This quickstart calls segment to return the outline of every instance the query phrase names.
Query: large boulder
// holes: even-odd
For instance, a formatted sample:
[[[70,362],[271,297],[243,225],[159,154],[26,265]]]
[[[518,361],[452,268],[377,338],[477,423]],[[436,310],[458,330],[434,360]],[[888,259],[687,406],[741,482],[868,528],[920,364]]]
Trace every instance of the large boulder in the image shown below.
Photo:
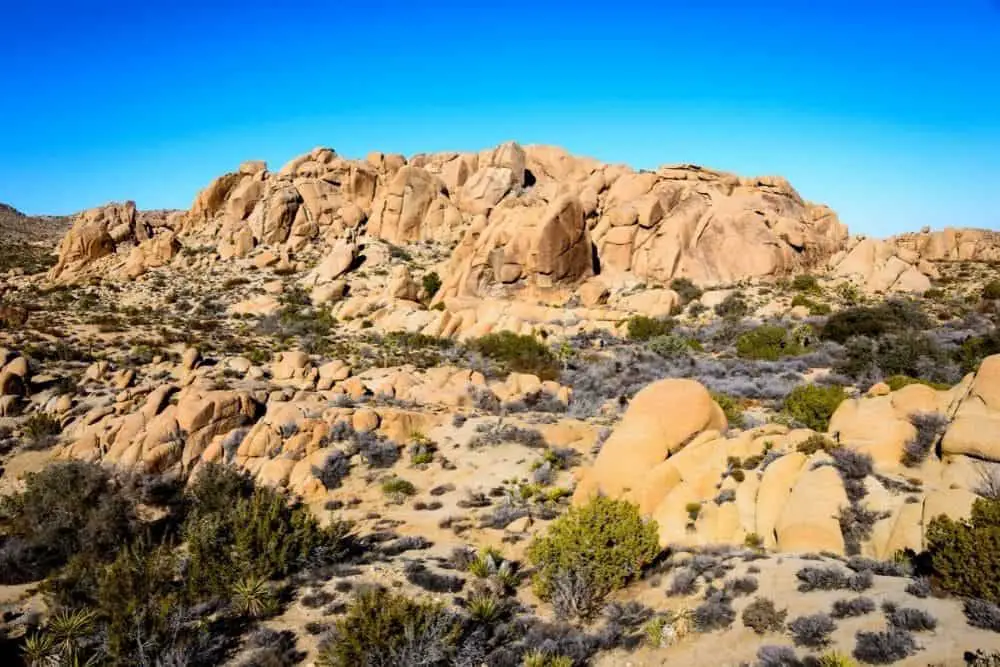
[[[574,503],[583,503],[596,494],[618,497],[643,488],[645,476],[659,464],[683,447],[693,437],[707,430],[725,430],[727,423],[726,417],[705,388],[697,381],[685,379],[668,379],[653,383],[636,394],[620,424],[603,446],[592,467],[584,474],[574,494]]]
[[[945,433],[941,443],[942,453],[952,455],[967,455],[992,461],[1000,461],[1000,355],[994,355],[985,359],[980,366],[966,396],[959,405],[952,422]]]

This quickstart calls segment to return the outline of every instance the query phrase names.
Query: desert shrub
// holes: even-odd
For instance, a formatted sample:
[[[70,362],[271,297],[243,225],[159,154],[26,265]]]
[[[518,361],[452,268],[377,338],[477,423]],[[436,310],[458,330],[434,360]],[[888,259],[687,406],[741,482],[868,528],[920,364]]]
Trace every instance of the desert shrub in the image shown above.
[[[708,632],[725,629],[731,626],[736,617],[736,613],[732,606],[731,599],[724,595],[718,594],[711,596],[693,611],[693,620],[695,628],[700,632]]]
[[[381,484],[382,493],[391,498],[396,498],[414,495],[416,492],[416,488],[412,483],[405,479],[393,476],[384,480]]]
[[[189,559],[185,581],[191,591],[209,591],[225,595],[237,581],[253,578],[269,579],[286,576],[299,570],[309,563],[334,558],[342,548],[347,527],[337,522],[327,528],[322,528],[306,507],[290,504],[282,494],[268,488],[258,487],[248,497],[231,500],[228,505],[214,512],[196,506],[185,521],[183,534],[188,546]]]
[[[751,576],[742,576],[726,581],[724,589],[726,593],[735,597],[752,594],[758,590],[758,583],[757,579]]]
[[[800,583],[798,588],[799,592],[808,592],[816,590],[840,590],[847,587],[848,575],[839,566],[832,566],[816,567],[808,566],[801,569],[795,574]]]
[[[791,288],[799,292],[805,292],[816,293],[820,291],[820,288],[818,280],[815,276],[808,274],[802,274],[794,277],[791,283]]]
[[[846,563],[847,567],[856,572],[866,571],[870,571],[874,574],[881,576],[898,577],[905,577],[909,576],[911,569],[909,562],[900,558],[895,560],[881,560],[855,555],[849,558]]]
[[[874,577],[871,571],[861,571],[848,576],[845,583],[847,589],[857,592],[862,592],[871,588],[874,583]]]
[[[627,329],[627,335],[630,340],[639,342],[648,341],[653,338],[670,334],[674,327],[674,321],[669,318],[653,318],[642,315],[636,315],[629,318],[626,325]]]
[[[544,601],[552,598],[554,583],[558,577],[570,575],[585,584],[592,592],[593,605],[587,605],[580,611],[586,616],[596,611],[592,606],[601,604],[608,594],[639,574],[642,568],[651,562],[659,552],[657,527],[655,522],[643,520],[635,506],[627,502],[598,496],[583,506],[573,508],[551,524],[546,534],[535,539],[528,548],[528,557],[536,568],[534,583],[536,591]]]
[[[830,641],[829,636],[836,628],[836,623],[827,615],[822,613],[799,617],[790,622],[788,626],[796,646],[804,646],[812,648],[818,648],[826,646]]]
[[[995,279],[986,284],[983,288],[981,295],[984,300],[995,300],[1000,299],[1000,280]]]
[[[52,445],[62,430],[60,420],[56,417],[46,412],[38,412],[33,414],[27,419],[22,428],[25,436],[31,446],[35,448],[40,448]]]
[[[979,599],[966,599],[963,604],[963,612],[966,617],[968,624],[974,627],[993,631],[994,632],[1000,632],[1000,609],[997,605],[987,601]]]
[[[542,448],[548,446],[541,432],[535,429],[519,427],[513,424],[498,422],[490,424],[481,424],[477,426],[477,435],[469,441],[469,448],[475,448],[496,445],[507,442],[514,442],[530,448]]]
[[[971,516],[968,521],[957,521],[943,515],[932,519],[927,530],[927,551],[930,557],[933,580],[940,589],[959,595],[983,599],[992,602],[1000,602],[1000,501],[980,498],[973,505]]]
[[[455,650],[460,630],[459,623],[455,616],[437,604],[417,601],[379,589],[364,591],[349,604],[346,614],[336,622],[329,637],[320,644],[316,663],[321,667],[354,667],[370,665],[423,665],[434,667],[447,665]]]
[[[432,271],[426,274],[422,278],[422,285],[425,296],[428,300],[433,298],[439,290],[443,282],[437,273]]]
[[[508,372],[531,373],[543,380],[553,380],[558,377],[560,369],[559,361],[552,351],[533,336],[515,334],[504,330],[504,332],[488,334],[467,343],[469,349],[497,362]]]
[[[99,465],[74,461],[53,463],[40,471],[26,475],[24,488],[21,492],[0,498],[0,521],[5,524],[7,539],[0,544],[0,583],[17,584],[40,579],[64,564],[76,554],[99,562],[114,556],[120,546],[131,541],[139,529],[135,500],[126,494],[120,481]]]
[[[830,454],[833,459],[834,465],[837,469],[840,475],[845,479],[862,480],[873,473],[873,459],[869,454],[842,447],[831,451]]]
[[[822,386],[814,384],[806,384],[795,387],[786,397],[782,408],[790,417],[804,426],[816,431],[825,431],[835,410],[846,397],[842,388],[838,386]]]
[[[960,346],[952,353],[952,357],[959,366],[962,373],[974,372],[985,357],[1000,353],[1000,328],[995,327],[986,334],[970,336],[962,342]]]
[[[857,667],[857,663],[847,655],[842,654],[837,651],[830,651],[819,656],[815,662],[816,667]]]
[[[690,568],[680,568],[674,572],[670,585],[667,590],[667,595],[672,596],[686,596],[694,594],[697,589],[697,585],[698,573]]]
[[[813,434],[801,442],[796,447],[796,451],[810,456],[820,451],[829,452],[837,448],[837,445],[821,434]]]
[[[906,375],[892,375],[884,380],[885,384],[889,387],[891,391],[897,391],[902,388],[914,384],[922,384],[937,390],[948,389],[950,385],[932,382],[924,379],[911,377]]]
[[[230,508],[233,502],[250,497],[253,493],[254,483],[248,473],[233,467],[216,464],[207,464],[200,469],[197,475],[186,490],[186,497],[193,511],[206,515],[223,512]]]
[[[683,304],[686,304],[698,298],[702,295],[702,290],[689,279],[685,277],[679,277],[671,280],[669,287],[678,294]]]
[[[926,611],[914,608],[896,608],[887,613],[887,620],[890,626],[914,632],[932,631],[937,627],[937,622],[936,618]]]
[[[783,356],[793,356],[804,353],[804,348],[789,333],[785,328],[780,326],[764,325],[740,334],[736,341],[736,349],[738,356],[743,358],[776,361]]]
[[[834,602],[831,614],[835,619],[847,618],[861,616],[868,614],[874,611],[876,607],[874,601],[867,597],[859,596],[860,597],[842,599]]]
[[[692,349],[687,340],[680,336],[672,334],[666,334],[651,338],[648,343],[649,349],[660,356],[669,359],[681,357],[689,353]]]
[[[330,490],[335,489],[340,487],[343,479],[349,475],[350,471],[350,461],[348,456],[341,450],[334,450],[325,460],[321,467],[312,466],[312,474],[319,479],[326,489]]]
[[[424,564],[417,561],[409,561],[404,566],[404,575],[409,582],[425,590],[436,593],[457,593],[464,587],[465,581],[460,577],[438,574],[428,569]]]
[[[882,516],[879,512],[871,511],[859,504],[853,504],[848,506],[841,507],[837,517],[844,540],[847,554],[856,555],[861,552],[861,543],[871,538],[873,528],[875,523]]]
[[[986,653],[978,649],[975,653],[968,651],[963,656],[968,667],[1000,667],[1000,652]]]
[[[906,658],[917,652],[917,643],[909,632],[896,628],[891,628],[885,631],[877,632],[856,632],[856,644],[852,654],[856,659],[866,663],[875,664],[890,664]]]
[[[740,403],[731,396],[718,392],[710,392],[713,400],[719,405],[727,419],[728,425],[732,428],[743,428],[745,425],[745,420],[743,416],[743,409]]]
[[[932,589],[929,581],[925,578],[919,578],[910,582],[905,588],[905,592],[915,597],[923,599],[928,597],[932,594]]]
[[[774,645],[764,645],[759,648],[756,655],[757,659],[756,667],[799,667],[803,664],[798,658],[795,652],[791,647]]]
[[[392,467],[401,457],[401,445],[379,434],[371,432],[354,433],[353,441],[365,463],[370,467],[379,469]]]
[[[823,326],[820,334],[823,339],[835,341],[842,344],[852,337],[861,336],[876,338],[892,332],[927,329],[931,323],[916,304],[910,301],[895,299],[873,306],[858,306],[845,309],[831,315]]]
[[[738,319],[744,317],[749,313],[750,309],[742,294],[737,291],[729,294],[718,304],[714,308],[715,313],[720,317],[731,319]]]
[[[915,413],[909,416],[910,423],[915,427],[917,432],[914,439],[905,443],[901,462],[908,467],[919,466],[927,458],[938,439],[948,425],[948,419],[943,415],[933,412]]]
[[[753,630],[758,634],[762,635],[768,632],[779,632],[783,630],[786,617],[788,613],[787,609],[778,609],[770,598],[758,597],[744,608],[741,618],[744,625]]]

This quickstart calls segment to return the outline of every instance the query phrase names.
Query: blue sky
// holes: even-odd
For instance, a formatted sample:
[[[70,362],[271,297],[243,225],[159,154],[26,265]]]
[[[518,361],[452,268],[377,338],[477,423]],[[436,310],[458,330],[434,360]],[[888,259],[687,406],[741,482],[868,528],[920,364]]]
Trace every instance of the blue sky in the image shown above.
[[[370,149],[407,153],[446,150],[476,150],[507,140],[562,145],[573,152],[640,167],[687,161],[745,174],[783,174],[810,200],[829,203],[854,232],[884,235],[928,225],[1000,227],[1000,9],[998,0],[771,1],[548,2],[276,1],[66,2],[0,0],[4,25],[0,47],[0,199],[30,213],[68,213],[112,200],[133,199],[143,208],[186,208],[209,180],[251,158],[267,159],[272,168],[318,144],[350,157],[363,157]]]

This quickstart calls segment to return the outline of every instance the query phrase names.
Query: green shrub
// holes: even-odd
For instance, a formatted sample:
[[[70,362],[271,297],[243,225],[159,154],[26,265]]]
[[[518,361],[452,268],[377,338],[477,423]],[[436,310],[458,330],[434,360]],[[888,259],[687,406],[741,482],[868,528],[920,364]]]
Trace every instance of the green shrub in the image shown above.
[[[318,556],[332,557],[341,548],[347,527],[338,523],[322,529],[306,507],[290,504],[283,495],[269,488],[258,487],[248,497],[236,499],[223,509],[212,512],[201,511],[196,507],[184,524],[183,533],[189,552],[189,563],[186,581],[190,591],[208,591],[227,595],[236,582],[253,577],[271,579],[286,576],[300,569],[309,561]]]
[[[1000,500],[980,498],[974,503],[969,521],[957,521],[942,515],[932,520],[927,530],[927,548],[932,570],[932,579],[936,586],[945,591],[961,596],[983,599],[995,603],[1000,603]]]
[[[797,451],[806,455],[812,455],[820,451],[828,452],[837,448],[836,444],[821,434],[815,434],[810,436],[796,446]]]
[[[930,321],[915,302],[901,300],[890,300],[874,306],[859,306],[848,308],[831,315],[824,325],[820,334],[822,338],[842,343],[855,336],[866,336],[872,338],[877,338],[886,334],[912,330],[922,330],[930,327]]]
[[[688,354],[692,349],[690,342],[683,337],[671,334],[652,337],[648,343],[649,349],[653,352],[665,358],[676,358]]]
[[[316,663],[321,667],[356,667],[366,665],[450,664],[448,660],[454,651],[460,631],[459,622],[439,604],[417,601],[380,589],[362,592],[349,606],[345,615],[336,622],[331,637],[320,645]]]
[[[467,343],[467,348],[502,364],[508,372],[531,373],[543,380],[554,380],[559,376],[560,365],[556,356],[548,347],[533,336],[516,334],[505,331],[504,332],[488,334]]]
[[[98,464],[74,461],[53,463],[40,471],[26,475],[24,490],[13,495],[0,498],[0,521],[4,526],[7,539],[0,547],[0,584],[24,583],[42,578],[63,565],[73,556],[82,554],[97,562],[113,557],[119,547],[131,541],[139,526],[135,500],[124,493],[120,481]]]
[[[414,485],[407,480],[397,477],[392,477],[385,480],[381,483],[381,489],[384,494],[391,497],[411,496],[416,493],[416,489]]]
[[[679,277],[673,279],[668,287],[678,294],[683,304],[686,304],[699,298],[702,294],[702,290],[689,279],[685,277]]]
[[[45,412],[39,412],[31,415],[23,425],[23,429],[25,436],[33,447],[37,448],[49,446],[55,442],[56,437],[61,433],[62,429],[61,422],[57,417]]]
[[[985,357],[1000,353],[1000,329],[995,328],[983,336],[971,336],[962,342],[960,346],[953,354],[955,360],[960,366],[964,373],[974,372]]]
[[[803,274],[794,277],[791,284],[791,288],[799,292],[818,293],[821,291],[818,281],[816,277],[808,274]]]
[[[572,508],[564,515],[552,523],[544,536],[537,537],[528,548],[527,555],[535,567],[534,584],[536,592],[542,600],[552,600],[555,593],[555,586],[564,577],[571,577],[586,588],[586,602],[575,607],[580,617],[588,617],[597,611],[611,592],[622,587],[654,559],[659,552],[657,524],[642,518],[636,506],[624,501],[598,496],[582,506]]]
[[[422,279],[422,284],[425,295],[425,298],[429,300],[433,298],[439,290],[442,284],[440,276],[435,272],[431,272],[424,275]]]
[[[712,398],[721,408],[727,419],[728,425],[732,428],[743,428],[745,425],[745,420],[743,416],[743,408],[738,400],[726,394],[719,392],[710,392]]]
[[[667,335],[673,330],[674,326],[673,320],[669,318],[653,318],[642,315],[634,315],[627,322],[627,335],[630,340],[640,342],[649,340],[655,337]]]
[[[982,298],[985,300],[995,300],[1000,299],[1000,280],[995,279],[986,284],[983,288],[982,293]]]
[[[846,397],[843,389],[838,386],[822,386],[813,384],[799,385],[789,393],[784,402],[783,409],[786,414],[807,428],[817,431],[825,431],[829,424],[829,420],[838,406]]]
[[[749,313],[749,306],[740,292],[733,292],[728,295],[718,304],[714,308],[715,312],[718,316],[730,319],[738,319],[744,317]]]
[[[806,307],[811,315],[817,316],[828,315],[832,310],[828,304],[815,301],[801,294],[798,294],[792,298],[791,307],[801,306]]]
[[[805,350],[789,333],[784,327],[765,325],[742,333],[736,340],[737,355],[743,358],[767,360],[775,361],[784,356],[792,356],[802,354]]]
[[[912,377],[905,375],[893,375],[884,380],[891,391],[896,391],[906,386],[914,384],[922,384],[937,390],[949,389],[951,386],[943,383],[937,383],[922,379]]]

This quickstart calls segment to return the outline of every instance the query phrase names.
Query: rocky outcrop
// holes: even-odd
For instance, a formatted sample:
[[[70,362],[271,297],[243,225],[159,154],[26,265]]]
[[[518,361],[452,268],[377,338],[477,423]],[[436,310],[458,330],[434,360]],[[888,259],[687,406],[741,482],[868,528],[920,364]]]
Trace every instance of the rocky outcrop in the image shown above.
[[[814,266],[838,250],[846,239],[846,231],[829,209],[804,202],[785,180],[774,177],[747,179],[686,164],[644,173],[571,155],[559,148],[508,143],[477,153],[445,153],[402,156],[374,154],[362,161],[344,159],[328,148],[317,148],[272,172],[260,161],[245,162],[238,171],[218,177],[196,196],[189,211],[145,222],[132,204],[113,205],[82,214],[64,240],[59,263],[50,276],[57,281],[89,271],[100,258],[120,252],[121,243],[143,248],[113,268],[126,279],[171,260],[166,251],[179,245],[213,246],[221,260],[245,257],[260,245],[296,251],[364,236],[396,244],[430,241],[460,244],[449,265],[440,296],[481,296],[497,290],[575,286],[599,271],[610,286],[623,277],[661,284],[681,275],[700,283],[728,282],[742,278],[780,274]],[[152,248],[142,245],[165,233],[174,233],[173,242],[159,241]]]
[[[886,241],[866,238],[855,238],[845,250],[835,255],[830,261],[830,267],[834,276],[845,278],[852,281],[867,292],[898,292],[922,294],[931,287],[929,275],[936,275],[936,270],[926,262],[919,262],[918,258],[897,248],[891,240]]]
[[[877,516],[865,541],[851,546],[872,557],[887,558],[900,549],[923,550],[925,528],[940,513],[955,518],[967,517],[984,475],[995,476],[1000,472],[1000,355],[987,358],[976,373],[947,391],[914,383],[891,393],[888,388],[842,403],[830,421],[826,450],[798,446],[816,433],[774,424],[724,436],[724,423],[706,390],[692,380],[665,380],[650,385],[636,395],[621,422],[604,445],[591,468],[583,471],[572,501],[581,503],[597,494],[628,499],[657,522],[662,545],[742,544],[750,535],[767,547],[784,551],[846,553],[849,545],[841,519],[854,503]],[[844,476],[859,473],[840,467],[837,457],[827,451],[838,447],[872,457],[874,475],[864,475],[862,493],[853,481],[849,495]],[[926,447],[924,458],[904,459],[904,455],[920,439]]]

